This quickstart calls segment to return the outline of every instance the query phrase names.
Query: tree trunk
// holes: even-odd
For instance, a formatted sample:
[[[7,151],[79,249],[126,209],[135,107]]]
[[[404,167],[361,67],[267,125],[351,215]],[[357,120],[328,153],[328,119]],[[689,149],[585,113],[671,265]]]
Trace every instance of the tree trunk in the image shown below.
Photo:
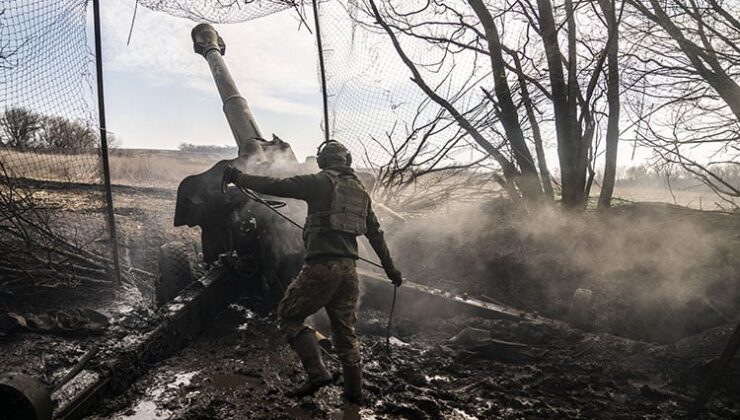
[[[535,114],[534,109],[522,67],[519,59],[515,52],[510,53],[514,62],[517,73],[522,98],[522,102],[525,108],[527,117],[531,127],[540,174],[541,181],[545,194],[550,200],[554,199],[554,193],[551,181],[551,176],[548,168],[544,151],[543,141],[538,121]]]
[[[548,63],[548,71],[551,84],[553,107],[557,137],[559,161],[561,172],[562,198],[563,205],[570,208],[580,207],[583,202],[583,188],[585,180],[585,171],[580,171],[579,136],[574,137],[574,132],[579,131],[577,119],[570,112],[571,108],[569,101],[569,90],[566,84],[556,27],[553,15],[552,6],[549,0],[537,0],[541,33]]]
[[[499,34],[492,16],[482,0],[469,0],[469,3],[480,20],[484,30],[488,46],[494,80],[494,89],[500,108],[500,118],[508,140],[512,147],[515,160],[521,171],[522,177],[521,184],[526,196],[532,198],[540,198],[541,188],[538,177],[538,172],[531,154],[526,144],[521,126],[519,121],[517,108],[514,104],[508,83]]]
[[[618,23],[616,17],[616,0],[600,0],[599,3],[607,21],[609,35],[607,49],[607,97],[609,112],[607,126],[604,176],[597,208],[606,209],[610,207],[615,184],[619,135],[620,102],[619,93],[618,42]]]
[[[585,206],[587,198],[586,185],[586,173],[588,165],[588,152],[590,145],[590,141],[584,143],[584,137],[581,131],[581,125],[578,121],[577,105],[580,91],[578,77],[576,41],[576,27],[573,4],[572,0],[564,0],[564,4],[566,13],[568,56],[567,71],[567,87],[568,117],[570,121],[570,140],[575,151],[575,158],[574,193],[576,197],[574,204],[579,207]],[[587,130],[592,128],[587,120],[586,125]]]

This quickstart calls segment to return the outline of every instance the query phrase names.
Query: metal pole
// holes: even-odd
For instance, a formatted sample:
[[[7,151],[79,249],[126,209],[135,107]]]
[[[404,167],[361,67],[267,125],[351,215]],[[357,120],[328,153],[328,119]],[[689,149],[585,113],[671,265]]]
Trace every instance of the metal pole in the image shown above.
[[[318,11],[318,0],[312,0],[317,42],[319,60],[322,91],[324,122],[324,127],[325,141],[329,141],[329,129],[328,106],[328,99],[326,83],[325,69],[323,49],[321,35]]]
[[[115,273],[114,274],[116,282],[120,284],[121,280],[121,274],[116,231],[115,217],[113,207],[108,148],[105,114],[104,97],[104,85],[103,80],[101,26],[100,21],[99,0],[93,0],[95,51],[96,77],[101,148],[101,154],[103,166],[104,186],[107,204],[107,211],[110,242]]]

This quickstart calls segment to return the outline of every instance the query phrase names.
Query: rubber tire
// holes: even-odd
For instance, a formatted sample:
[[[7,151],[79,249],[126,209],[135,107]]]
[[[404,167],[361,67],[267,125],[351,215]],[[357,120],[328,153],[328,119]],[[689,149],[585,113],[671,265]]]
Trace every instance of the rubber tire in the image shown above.
[[[161,306],[173,299],[184,288],[188,285],[193,282],[193,273],[191,268],[186,245],[180,242],[170,242],[160,246],[159,259],[159,275],[157,279],[155,290],[155,299],[157,307]]]
[[[27,375],[17,372],[8,372],[0,375],[0,419],[46,420],[52,419],[52,403],[49,392],[41,382]]]

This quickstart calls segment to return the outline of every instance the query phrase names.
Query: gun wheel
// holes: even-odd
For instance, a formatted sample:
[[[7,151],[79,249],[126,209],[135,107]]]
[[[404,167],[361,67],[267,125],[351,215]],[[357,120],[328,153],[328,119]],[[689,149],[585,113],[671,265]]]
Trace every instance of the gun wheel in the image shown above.
[[[170,242],[160,247],[159,260],[159,274],[155,286],[155,300],[158,307],[163,305],[175,297],[184,288],[193,281],[193,275],[189,260],[186,246],[180,242]]]

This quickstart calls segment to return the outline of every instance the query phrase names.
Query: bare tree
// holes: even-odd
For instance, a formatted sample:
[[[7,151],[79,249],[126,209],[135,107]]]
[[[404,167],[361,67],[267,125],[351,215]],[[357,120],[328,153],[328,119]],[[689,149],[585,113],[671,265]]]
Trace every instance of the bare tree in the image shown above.
[[[435,102],[448,112],[478,145],[491,144],[491,134],[503,141],[496,149],[499,155],[489,152],[500,165],[507,181],[515,183],[523,196],[529,198],[553,195],[544,149],[543,130],[556,133],[560,166],[562,202],[566,207],[583,208],[596,172],[594,166],[601,136],[599,121],[613,111],[607,143],[608,174],[612,174],[606,183],[613,185],[619,128],[618,83],[618,22],[614,4],[606,0],[601,8],[567,0],[556,8],[549,0],[512,0],[499,4],[481,0],[455,1],[431,0],[420,6],[408,6],[399,11],[399,3],[370,1],[371,13],[390,38],[397,52],[411,72],[413,81]],[[442,66],[435,62],[431,67],[420,60],[414,61],[402,45],[399,36],[424,41],[439,48],[451,65],[467,58],[478,69],[483,58],[489,62],[487,77],[479,77],[474,69],[467,78],[473,79],[488,100],[487,104],[476,101],[460,87],[448,83],[435,89],[424,75],[439,73]],[[611,199],[611,189],[603,192],[604,203]],[[577,24],[577,13],[586,23],[582,30]],[[608,77],[603,75],[608,60],[610,64]],[[455,78],[449,70],[444,80]],[[491,81],[494,87],[490,93],[486,86]],[[533,144],[537,160],[528,148]],[[605,86],[610,76],[612,88]],[[465,95],[468,101],[458,100]],[[466,109],[457,104],[468,104]]]
[[[10,108],[5,110],[0,120],[0,129],[2,130],[0,139],[3,145],[19,149],[27,149],[33,147],[36,141],[36,135],[41,127],[41,117],[37,114],[24,108]]]
[[[467,112],[462,112],[451,102],[436,92],[424,78],[419,70],[402,48],[395,33],[381,15],[374,1],[369,0],[372,15],[390,38],[397,53],[412,74],[412,81],[433,101],[451,115],[459,126],[489,155],[500,165],[507,183],[507,191],[513,196],[517,195],[515,186],[520,179],[521,173],[512,162],[502,152],[499,147],[494,146],[466,116]],[[519,185],[522,195],[526,198],[535,198],[540,195],[539,189],[530,188],[531,182],[525,181]]]
[[[465,131],[441,109],[428,121],[422,117],[432,101],[428,99],[421,102],[412,121],[405,123],[398,123],[380,139],[372,137],[373,145],[384,151],[389,157],[384,164],[374,167],[377,178],[373,192],[376,197],[391,206],[411,209],[436,206],[447,200],[464,201],[482,193],[488,196],[496,191],[505,190],[507,186],[497,170],[488,164],[489,158],[484,151],[479,152],[480,157],[475,159],[457,159],[478,145],[470,144]],[[443,133],[446,140],[440,144],[435,144],[433,139]]]
[[[740,87],[735,79],[738,75],[737,65],[740,64],[740,22],[736,16],[737,10],[723,7],[717,0],[670,0],[663,2],[665,6],[656,0],[626,0],[644,16],[658,25],[675,43],[678,49],[687,57],[695,72],[711,85],[740,121]]]
[[[80,122],[69,120],[63,117],[53,116],[55,117],[45,117],[42,121],[42,129],[40,133],[40,141],[43,146],[47,148],[61,150],[79,150],[93,148],[99,146],[99,138],[96,132],[89,126]]]
[[[702,181],[735,208],[740,188],[723,168],[737,166],[740,155],[740,88],[737,81],[740,77],[740,22],[737,17],[740,10],[740,3],[720,0],[627,0],[633,13],[625,29],[628,52],[624,59],[626,76],[623,85],[630,99],[636,140],[653,148],[658,158],[670,164],[679,165]]]

